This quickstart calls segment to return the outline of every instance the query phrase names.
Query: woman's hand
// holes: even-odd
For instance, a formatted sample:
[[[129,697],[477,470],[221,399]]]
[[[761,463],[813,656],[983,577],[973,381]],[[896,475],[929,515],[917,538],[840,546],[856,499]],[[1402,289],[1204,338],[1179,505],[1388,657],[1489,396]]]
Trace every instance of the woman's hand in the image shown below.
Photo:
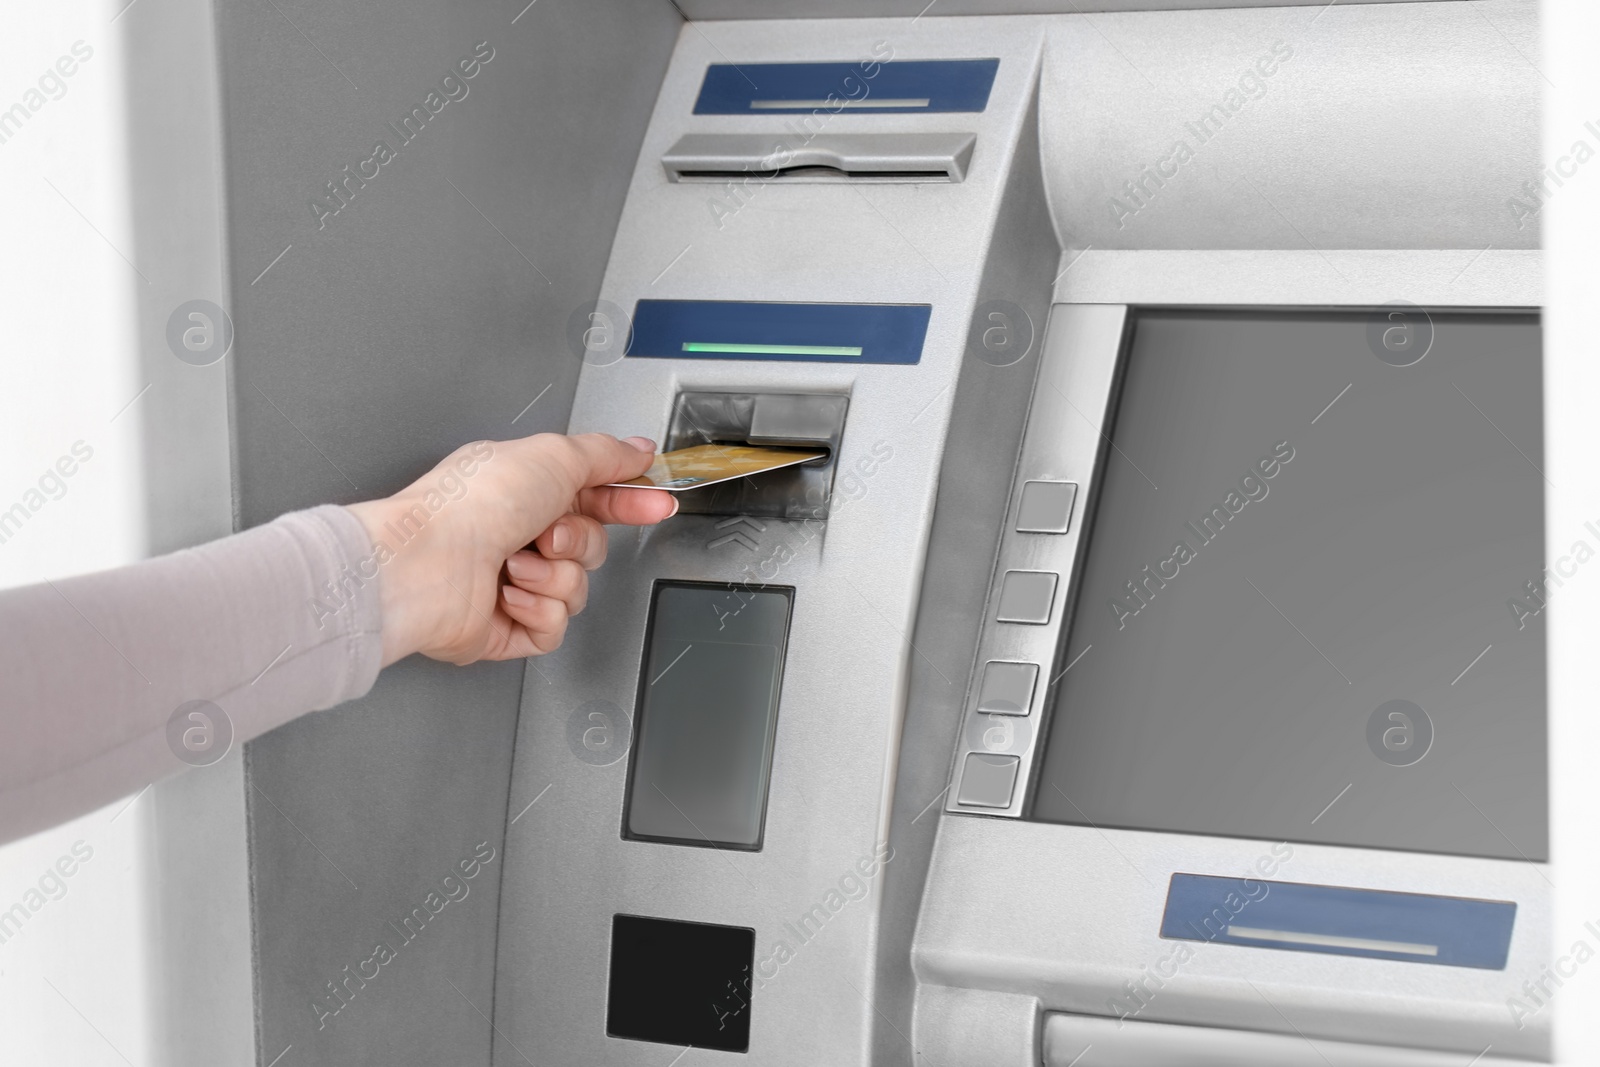
[[[587,572],[600,566],[606,557],[607,535],[602,524],[652,525],[676,513],[678,504],[666,491],[605,487],[642,474],[652,461],[656,445],[642,437],[619,441],[612,436],[543,434],[506,442],[476,442],[458,449],[423,477],[392,497],[348,506],[364,524],[378,554],[382,610],[384,666],[414,652],[457,664],[540,655],[559,647],[570,617],[583,610],[588,590]]]

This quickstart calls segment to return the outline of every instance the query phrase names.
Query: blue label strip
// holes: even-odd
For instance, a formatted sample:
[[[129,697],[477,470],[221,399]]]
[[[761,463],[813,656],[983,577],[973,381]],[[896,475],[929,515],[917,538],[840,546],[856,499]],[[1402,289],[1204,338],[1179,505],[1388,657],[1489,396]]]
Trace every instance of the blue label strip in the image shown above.
[[[964,60],[827,62],[819,63],[710,64],[694,109],[694,114],[788,114],[817,111],[852,113],[926,113],[981,112],[985,109],[999,62],[993,58]]]
[[[638,358],[671,358],[818,362],[873,364],[914,364],[919,363],[932,308],[925,304],[864,304],[780,303],[643,299],[636,303],[628,356]]]
[[[1175,873],[1172,877],[1161,929],[1161,937],[1451,966],[1503,970],[1508,957],[1517,904],[1508,902]]]

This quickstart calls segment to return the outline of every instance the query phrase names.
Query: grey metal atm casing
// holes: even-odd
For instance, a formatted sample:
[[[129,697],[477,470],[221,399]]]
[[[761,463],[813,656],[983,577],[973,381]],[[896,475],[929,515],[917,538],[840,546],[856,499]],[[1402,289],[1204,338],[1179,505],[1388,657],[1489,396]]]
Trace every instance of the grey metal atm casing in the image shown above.
[[[605,1036],[607,941],[616,912],[752,927],[757,935],[750,1063],[910,1063],[918,1052],[942,1064],[1028,1063],[1062,1051],[1155,946],[1159,898],[1124,895],[1119,853],[1153,869],[1206,868],[1256,856],[1260,843],[1034,824],[961,815],[948,787],[991,576],[1014,491],[1024,415],[1062,428],[1092,462],[1129,303],[1362,305],[1401,297],[1438,305],[1516,306],[1538,303],[1536,252],[1488,252],[1464,280],[1462,245],[1529,248],[1529,238],[1488,214],[1503,154],[1528,155],[1530,96],[1496,95],[1498,148],[1452,143],[1447,150],[1477,178],[1454,192],[1465,215],[1431,228],[1399,210],[1353,211],[1346,195],[1352,171],[1373,191],[1373,158],[1343,159],[1308,138],[1293,110],[1260,117],[1278,132],[1241,145],[1246,166],[1294,160],[1272,188],[1291,194],[1318,247],[1270,211],[1243,212],[1238,178],[1194,174],[1194,218],[1152,198],[1142,226],[1125,234],[1101,221],[1117,169],[1104,154],[1159,145],[1162,123],[1139,117],[1144,100],[1110,100],[1095,78],[1131,83],[1130,60],[1105,34],[1134,42],[1195,100],[1230,61],[1199,57],[1311,32],[1311,12],[1245,11],[1166,15],[703,25],[684,31],[643,145],[600,300],[626,313],[638,298],[928,303],[934,308],[921,363],[912,367],[646,359],[593,359],[580,380],[571,429],[663,432],[680,391],[819,392],[850,396],[837,468],[867,464],[824,524],[692,515],[647,532],[621,531],[564,653],[529,672],[518,739],[511,810],[540,797],[508,834],[497,982],[497,1061],[655,1063],[664,1049]],[[573,758],[570,718],[592,704],[632,714],[651,583],[661,578],[782,584],[796,590],[763,849],[735,852],[624,840],[617,834],[627,761],[598,766]],[[887,42],[897,58],[1000,58],[987,110],[968,115],[829,115],[818,124],[831,134],[976,134],[962,181],[675,182],[673,147],[700,135],[769,134],[784,121],[771,116],[694,116],[693,101],[708,63],[866,59]],[[1251,973],[1338,1056],[1383,1056],[1372,1041],[1416,1048],[1394,1056],[1427,1065],[1444,1046],[1540,1055],[1545,1030],[1514,1033],[1494,1017],[1506,976],[1450,975],[1430,994],[1367,964],[1284,954]],[[1547,921],[1534,869],[1490,861],[1408,857],[1401,871],[1382,854],[1299,845],[1296,877],[1467,893],[1489,889],[1523,903],[1513,972],[1540,957]],[[1461,81],[1507,65],[1478,42],[1470,12],[1423,5],[1330,12],[1318,31],[1342,59],[1303,46],[1294,78],[1361,100],[1349,59],[1369,35],[1450,42],[1465,51]],[[1238,1063],[1292,1055],[1270,1035],[1293,1029],[1245,987],[1238,959],[1222,951],[1148,1019],[1213,1024]],[[984,350],[975,314],[1002,300],[1023,309],[1034,333],[1028,356],[1010,365]],[[882,845],[894,850],[871,894],[798,928],[857,861]],[[1420,152],[1395,164],[1390,180],[1426,186]],[[1124,1054],[1154,1056],[1163,1039],[1139,1023]],[[1405,78],[1396,95],[1428,96],[1438,72]],[[1359,103],[1392,127],[1397,101]],[[1074,417],[1051,394],[1083,398]],[[1526,4],[1497,13],[1527,20]]]
[[[953,759],[962,755],[969,686],[1028,426],[1054,383],[1113,359],[1128,305],[1538,305],[1537,227],[1519,227],[1503,201],[1539,170],[1535,38],[1532,0],[992,17],[703,22],[683,25],[636,163],[599,298],[626,310],[639,298],[927,303],[933,312],[918,366],[593,359],[581,369],[570,429],[664,435],[683,392],[822,393],[849,397],[826,523],[687,514],[651,531],[622,530],[562,653],[517,670],[399,667],[362,704],[305,720],[251,744],[249,779],[258,1061],[388,1053],[493,1062],[667,1064],[678,1051],[605,1036],[607,937],[618,911],[754,927],[758,966],[785,940],[792,951],[753,1000],[752,1064],[1037,1063],[1082,1038],[1150,1060],[1165,1036],[1131,1026],[1104,1033],[1106,996],[1152,957],[1159,897],[1125,871],[1251,862],[1262,843],[1047,825],[947,811]],[[610,225],[625,146],[672,32],[666,4],[646,21],[620,4],[508,12],[480,3],[385,28],[387,46],[409,62],[387,67],[344,46],[370,32],[354,7],[312,32],[373,96],[351,95],[281,13],[219,3],[229,137],[238,507],[246,525],[290,508],[395,487],[460,440],[556,427],[577,356],[561,348],[569,313],[591,303],[600,254],[583,243]],[[792,585],[795,605],[762,851],[730,852],[622,839],[626,759],[599,760],[571,740],[595,703],[632,715],[651,583],[663,578]],[[1290,958],[1254,971],[1220,948],[1139,1025],[1205,1024],[1229,1063],[1285,1063],[1328,1038],[1318,1054],[1432,1065],[1444,1049],[1533,1057],[1545,1051],[1548,1015],[1513,1030],[1501,1000],[1543,957],[1548,925],[1540,866],[1300,845],[1293,877],[1516,898],[1522,905],[1510,969],[1433,983],[1358,961]],[[798,118],[691,114],[708,64],[866,59],[887,46],[898,59],[997,57],[1001,64],[986,111],[954,115],[831,115],[817,159],[871,165],[843,135],[912,135],[939,181],[677,182],[665,161],[686,136],[770,135]],[[483,80],[324,233],[307,221],[304,200],[391,116],[381,103],[420,94],[409,65],[451,61],[478,40],[477,19],[503,51]],[[375,985],[324,1033],[306,1006],[372,939],[480,839],[503,845],[503,877],[444,915],[467,933],[434,944],[389,987]],[[1196,161],[1120,222],[1108,206],[1278,38],[1296,57]],[[1021,309],[1032,337],[1015,363],[982,347],[991,301]],[[880,848],[894,851],[865,898],[827,907],[840,878]],[[684,0],[691,18],[748,12],[734,0]],[[602,54],[627,77],[603,87],[591,78]],[[821,904],[828,918],[802,939],[787,931]],[[1091,439],[1104,410],[1062,416]],[[323,850],[362,884],[345,886]],[[680,1062],[732,1059],[696,1049]],[[535,277],[523,250],[557,276]]]
[[[574,405],[573,430],[661,431],[682,389],[850,394],[837,469],[870,466],[823,525],[686,516],[650,532],[623,531],[564,652],[529,674],[517,744],[512,810],[542,796],[509,832],[496,992],[499,1063],[537,1052],[570,1062],[653,1063],[662,1049],[605,1036],[606,946],[613,912],[754,927],[757,941],[750,1063],[911,1062],[917,1052],[944,1064],[1027,1063],[1062,1049],[1158,942],[1153,919],[1126,927],[1118,914],[1159,915],[1158,896],[1131,910],[1113,870],[1128,853],[1153,869],[1210,868],[1261,852],[1259,843],[999,821],[961,814],[947,787],[1004,518],[1011,506],[1024,413],[1092,461],[1128,303],[1373,305],[1398,297],[1437,304],[1521,306],[1539,301],[1535,253],[1489,253],[1465,282],[1456,245],[1528,246],[1528,239],[1479,209],[1493,201],[1494,173],[1454,192],[1473,212],[1452,235],[1396,211],[1358,211],[1333,193],[1342,176],[1309,171],[1319,153],[1290,113],[1263,115],[1305,151],[1271,189],[1291,189],[1322,249],[1266,209],[1240,215],[1238,180],[1195,173],[1195,219],[1151,197],[1146,225],[1126,235],[1100,221],[1115,165],[1082,155],[1098,130],[1103,155],[1122,137],[1138,152],[1162,135],[1132,101],[1110,102],[1093,77],[1128,79],[1131,60],[1098,34],[1117,34],[1193,85],[1227,64],[1194,58],[1211,46],[1308,34],[1310,12],[1240,12],[1071,18],[713,24],[683,33],[642,148],[601,299],[625,311],[639,299],[925,302],[934,308],[920,366],[858,366],[624,358],[585,366]],[[617,831],[626,760],[599,767],[572,758],[568,717],[594,700],[631,714],[651,583],[658,578],[793,585],[794,610],[763,851],[743,853],[621,840]],[[1001,58],[989,108],[973,115],[828,115],[826,133],[976,133],[962,182],[740,182],[736,188],[678,182],[662,156],[697,134],[772,133],[774,117],[695,117],[692,104],[707,63],[865,58],[886,42],[903,58]],[[1339,1056],[1381,1056],[1370,1041],[1413,1046],[1416,1065],[1436,1062],[1428,1046],[1541,1054],[1544,1029],[1516,1034],[1495,1018],[1506,975],[1450,974],[1429,994],[1409,993],[1411,973],[1374,978],[1370,964],[1280,953],[1250,973]],[[1509,863],[1411,856],[1401,873],[1381,854],[1299,845],[1296,878],[1502,895],[1523,901],[1513,973],[1539,958],[1547,920],[1535,870]],[[1341,67],[1371,33],[1458,44],[1480,71],[1505,66],[1478,43],[1467,12],[1432,5],[1330,12],[1318,30],[1343,59],[1310,52],[1292,76],[1361,99],[1363,74]],[[1242,961],[1221,952],[1148,1018],[1285,1033],[1282,1016],[1242,992]],[[995,300],[1023,307],[1035,333],[1028,357],[1007,366],[983,350],[973,314]],[[871,895],[796,933],[842,875],[881,844],[894,851]],[[1238,1038],[1225,1054],[1260,1063],[1291,1051]],[[1450,146],[1477,174],[1503,166],[1484,146]],[[1077,415],[1041,416],[1056,394],[1084,398]],[[1530,118],[1528,98],[1495,99],[1503,117]],[[1532,145],[1509,121],[1495,128],[1519,156]],[[1146,1021],[1124,1053],[1156,1055]],[[1342,162],[1373,188],[1372,159]],[[1083,251],[1082,233],[1127,251]],[[1430,76],[1412,78],[1401,90],[1426,95]],[[1246,143],[1245,160],[1284,159]]]
[[[551,787],[508,834],[497,987],[498,1062],[519,1062],[513,1044],[536,1062],[653,1063],[668,1049],[606,1037],[607,945],[614,913],[631,913],[755,928],[758,988],[752,998],[751,1062],[867,1063],[884,1031],[905,1030],[913,904],[885,918],[881,884],[867,897],[803,922],[887,837],[913,659],[942,676],[952,693],[964,689],[967,663],[910,647],[940,472],[966,455],[1014,453],[1037,354],[1006,368],[967,358],[969,317],[980,299],[1005,299],[1024,308],[1042,332],[1058,251],[1040,183],[1033,101],[1042,41],[1035,21],[999,19],[958,35],[909,34],[906,23],[727,24],[684,32],[641,151],[600,299],[628,311],[639,298],[932,304],[922,361],[914,366],[645,359],[591,360],[580,380],[571,429],[663,433],[680,391],[847,394],[849,406],[826,523],[684,515],[650,531],[618,530],[585,614],[574,621],[564,653],[530,671],[518,739],[511,810]],[[651,583],[662,578],[795,587],[762,850],[739,852],[623,840],[618,833],[627,761],[597,767],[575,759],[567,741],[569,716],[597,699],[632,715]],[[970,165],[960,183],[741,183],[738,188],[670,181],[661,157],[688,132],[806,135],[797,116],[693,116],[705,67],[729,56],[774,60],[884,58],[884,41],[896,56],[1001,59],[987,110],[977,114],[805,116],[829,135],[881,132],[975,133]],[[922,776],[921,848],[897,849],[879,877],[919,882],[942,790],[942,770]],[[1003,506],[1003,483],[968,486],[975,517]],[[975,622],[985,577],[970,568],[961,612]],[[877,992],[888,969],[902,1000],[885,1010]],[[780,940],[794,952],[776,964]]]

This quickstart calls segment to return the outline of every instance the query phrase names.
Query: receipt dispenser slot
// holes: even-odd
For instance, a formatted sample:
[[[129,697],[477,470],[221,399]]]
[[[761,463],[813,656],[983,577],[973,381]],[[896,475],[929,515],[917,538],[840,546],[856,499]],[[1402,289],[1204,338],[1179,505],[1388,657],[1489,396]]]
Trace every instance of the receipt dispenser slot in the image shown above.
[[[977,138],[971,132],[929,133],[879,133],[863,134],[840,133],[815,135],[798,148],[789,146],[796,139],[787,133],[685,134],[663,155],[662,164],[671,182],[838,182],[959,183],[966,177]]]
[[[679,494],[681,512],[790,519],[827,518],[837,454],[843,432],[849,397],[838,394],[683,392],[677,397],[665,447],[670,450],[708,443],[800,447],[827,451],[825,459],[755,475]]]

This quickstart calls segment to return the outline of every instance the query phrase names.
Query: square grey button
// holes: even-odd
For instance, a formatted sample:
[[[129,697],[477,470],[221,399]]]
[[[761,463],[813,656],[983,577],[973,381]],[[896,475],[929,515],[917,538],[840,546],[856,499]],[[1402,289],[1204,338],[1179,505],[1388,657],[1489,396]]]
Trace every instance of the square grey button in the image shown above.
[[[960,805],[1000,808],[1009,807],[1017,775],[1019,763],[1019,756],[973,752],[966,755],[958,799]]]
[[[1047,624],[1050,620],[1054,593],[1059,576],[1054,572],[1040,571],[1010,570],[1004,576],[997,617],[997,621],[1037,624]]]
[[[1062,534],[1068,530],[1077,488],[1076,483],[1061,481],[1031,480],[1024,483],[1018,513],[1017,532]]]
[[[1000,661],[992,661],[986,664],[976,710],[991,714],[1026,715],[1030,712],[1031,701],[1039,669],[1037,664]]]

